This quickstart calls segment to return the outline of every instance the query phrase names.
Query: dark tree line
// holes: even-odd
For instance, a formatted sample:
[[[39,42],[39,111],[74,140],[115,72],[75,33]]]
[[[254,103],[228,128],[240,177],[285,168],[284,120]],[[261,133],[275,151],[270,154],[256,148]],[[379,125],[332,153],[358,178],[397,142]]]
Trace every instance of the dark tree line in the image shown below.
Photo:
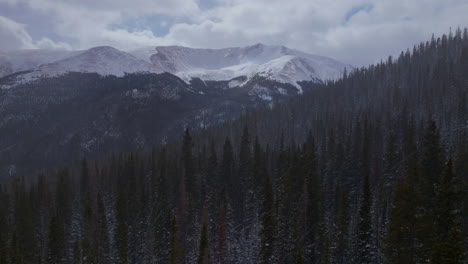
[[[180,141],[156,147],[152,150],[121,154],[93,162],[84,159],[80,164],[35,177],[17,177],[2,184],[0,190],[0,264],[33,263],[466,263],[468,243],[467,187],[468,176],[468,34],[466,29],[421,44],[393,59],[346,74],[340,80],[328,83],[285,104],[279,104],[270,109],[247,114],[238,120],[194,134],[187,128]]]

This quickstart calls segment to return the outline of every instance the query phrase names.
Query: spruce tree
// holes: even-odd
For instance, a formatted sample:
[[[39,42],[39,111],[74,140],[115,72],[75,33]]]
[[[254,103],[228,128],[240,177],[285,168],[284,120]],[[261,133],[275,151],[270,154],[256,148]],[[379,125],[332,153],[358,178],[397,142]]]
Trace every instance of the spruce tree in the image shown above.
[[[10,254],[9,255],[11,264],[22,264],[26,263],[25,258],[25,249],[23,245],[21,243],[18,238],[17,232],[15,231],[14,230],[10,244],[9,250]]]
[[[55,264],[58,263],[62,263],[65,256],[65,235],[63,223],[61,223],[59,216],[53,216],[50,222],[48,245],[48,254],[47,263]]]
[[[182,161],[184,174],[183,175],[188,187],[190,188],[193,187],[194,179],[194,166],[193,155],[192,151],[193,145],[192,139],[189,128],[186,128],[184,133],[182,145]]]
[[[272,259],[274,244],[275,221],[273,192],[271,183],[269,177],[266,173],[263,173],[264,182],[263,185],[263,206],[261,218],[261,222],[262,226],[260,235],[261,239],[260,252],[260,263],[271,263]]]
[[[14,217],[15,221],[14,226],[15,224],[14,234],[15,238],[12,244],[13,250],[11,254],[14,259],[13,263],[34,263],[38,262],[40,257],[38,247],[35,231],[35,223],[34,223],[32,202],[30,198],[32,193],[27,191],[26,190],[24,179],[18,179],[15,184],[15,203],[14,207],[15,213]]]
[[[416,210],[416,227],[415,227],[417,243],[421,246],[417,248],[418,261],[423,261],[430,259],[434,241],[434,218],[435,190],[434,186],[438,184],[442,174],[443,166],[443,162],[442,149],[440,145],[440,138],[439,131],[434,120],[429,120],[425,129],[422,147],[421,172],[418,176],[416,195],[415,202],[417,203]]]
[[[415,239],[415,231],[417,223],[415,218],[417,204],[415,202],[417,192],[415,192],[415,185],[416,169],[409,169],[406,175],[397,182],[394,188],[394,198],[392,207],[390,211],[389,221],[387,225],[387,234],[385,242],[385,257],[389,263],[415,263],[416,261],[417,242]]]
[[[304,257],[301,251],[298,251],[296,254],[296,258],[295,263],[298,264],[304,264],[304,262],[305,264]]]
[[[97,212],[96,210],[97,216],[97,228],[96,232],[98,232],[93,236],[96,236],[97,247],[96,254],[97,263],[102,264],[110,264],[110,254],[109,249],[110,249],[108,232],[109,232],[108,228],[107,217],[107,211],[105,207],[103,197],[99,191],[97,198]]]
[[[318,228],[320,216],[321,184],[320,181],[318,163],[318,157],[316,150],[315,140],[310,131],[309,130],[308,136],[304,145],[302,166],[305,176],[305,211],[305,229],[303,235],[305,239],[305,245],[310,254],[305,255],[313,261],[316,261],[317,256],[316,239],[319,230]]]
[[[7,264],[8,258],[8,252],[6,238],[5,232],[2,230],[0,233],[0,264]],[[0,210],[0,214],[5,214],[5,212],[1,211]]]
[[[439,179],[442,174],[443,168],[443,156],[442,149],[440,145],[440,135],[435,121],[429,120],[427,125],[424,136],[423,141],[423,156],[421,161],[422,175],[424,178],[426,190],[428,196],[434,196],[434,191],[433,186],[438,183]]]
[[[239,162],[238,171],[239,193],[238,202],[240,206],[241,214],[242,219],[246,221],[253,217],[255,204],[255,192],[254,188],[255,188],[251,173],[252,157],[250,137],[248,128],[245,124],[243,131],[240,141],[239,151],[238,158]]]
[[[218,204],[217,205],[217,216],[215,236],[215,240],[214,255],[213,253],[215,263],[226,263],[229,258],[228,253],[228,230],[229,226],[228,221],[231,219],[228,219],[229,215],[228,214],[229,207],[228,200],[228,195],[226,191],[226,187],[225,185],[219,193],[217,197]]]
[[[174,215],[173,214],[170,223],[170,227],[169,232],[170,230],[169,240],[168,255],[169,263],[172,264],[176,264],[180,263],[181,253],[182,253],[179,246],[178,234],[176,216]]]
[[[208,233],[206,223],[204,222],[202,226],[202,228],[199,246],[198,256],[197,260],[197,264],[209,264],[209,259],[210,259],[209,255],[208,238]]]
[[[239,193],[240,184],[238,180],[234,175],[235,174],[234,169],[235,167],[234,162],[234,156],[232,144],[230,138],[226,137],[224,142],[222,159],[221,163],[220,182],[225,184],[228,188],[226,190],[229,197],[233,203],[233,207],[238,210],[240,206],[238,202],[240,194]]]
[[[127,182],[126,177],[123,173],[121,169],[118,174],[116,201],[116,230],[114,234],[114,239],[116,243],[117,250],[118,264],[128,264],[128,203]]]
[[[169,245],[169,235],[168,228],[171,223],[171,217],[170,208],[167,190],[167,167],[166,150],[164,147],[160,153],[158,165],[158,172],[155,181],[155,187],[156,192],[153,197],[153,207],[152,214],[150,218],[153,228],[154,240],[155,262],[168,262],[168,255],[167,253]]]
[[[89,263],[97,263],[97,258],[96,247],[97,247],[95,239],[96,239],[95,226],[94,224],[95,220],[92,195],[93,193],[92,189],[89,169],[87,165],[87,161],[83,158],[82,164],[80,181],[81,185],[80,185],[82,212],[82,230],[81,239],[82,237],[81,246],[82,261],[84,264]]]
[[[358,217],[357,236],[358,242],[357,246],[358,254],[357,258],[358,262],[364,264],[369,263],[373,263],[373,247],[372,234],[371,211],[371,206],[372,202],[369,181],[369,177],[367,173],[364,177],[362,192],[361,203],[359,208]]]
[[[0,264],[7,264],[8,262],[8,237],[10,232],[9,227],[8,221],[9,209],[9,197],[8,193],[5,192],[3,188],[4,187],[1,183],[0,186]]]
[[[436,194],[434,210],[435,210],[435,242],[432,250],[431,263],[441,263],[454,264],[463,263],[465,253],[463,243],[463,239],[460,226],[461,224],[461,204],[460,202],[463,198],[463,191],[460,187],[460,183],[453,172],[451,159],[449,160],[446,166],[444,174],[440,183],[436,186],[435,190]]]
[[[207,169],[207,176],[208,180],[207,181],[209,190],[210,189],[215,189],[219,181],[218,176],[219,172],[218,171],[218,160],[214,142],[212,141],[211,140]]]

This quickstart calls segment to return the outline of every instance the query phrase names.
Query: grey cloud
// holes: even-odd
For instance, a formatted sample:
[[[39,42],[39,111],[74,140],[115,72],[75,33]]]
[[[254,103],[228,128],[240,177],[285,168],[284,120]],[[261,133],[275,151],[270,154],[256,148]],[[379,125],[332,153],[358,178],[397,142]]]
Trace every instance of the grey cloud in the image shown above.
[[[54,25],[52,29],[56,35],[62,36],[65,39],[73,39],[73,46],[78,49],[87,48],[100,45],[110,45],[122,49],[129,49],[141,46],[161,44],[166,42],[156,36],[148,28],[124,29],[117,26],[123,23],[127,20],[141,15],[152,14],[162,14],[174,16],[185,16],[190,17],[198,13],[199,10],[195,0],[137,0],[133,1],[123,0],[59,0],[9,0],[11,5],[16,5],[21,4],[44,15],[45,14],[53,21]],[[45,45],[50,43],[45,35],[43,42],[39,43]],[[54,45],[65,46],[71,46],[63,42]]]
[[[390,55],[396,55],[401,51],[429,38],[433,33],[440,34],[448,32],[450,27],[463,26],[468,26],[468,2],[455,0],[422,0],[418,1],[392,0],[350,1],[346,0],[336,1],[315,1],[289,0],[286,5],[284,1],[266,0],[251,1],[243,0],[230,1],[228,5],[213,9],[205,21],[195,24],[174,25],[166,39],[182,42],[187,45],[216,47],[263,42],[281,44],[313,53],[330,56],[355,65],[364,65],[375,62]],[[354,14],[349,16],[354,9]]]
[[[25,26],[5,17],[0,16],[0,49],[26,49],[33,48],[32,39],[25,29]]]
[[[39,48],[48,49],[71,49],[71,46],[66,43],[62,42],[55,42],[47,38],[43,38],[35,42],[33,40],[30,35],[27,31],[24,25],[18,23],[6,17],[0,16],[0,49],[6,50],[19,49],[35,49]]]
[[[56,50],[54,49],[65,50],[71,50],[72,48],[68,43],[62,42],[55,42],[45,37],[35,42],[35,46],[38,48],[43,49],[51,49]]]
[[[400,51],[429,38],[433,33],[438,34],[446,33],[450,27],[468,26],[468,2],[459,0],[417,0],[413,1],[401,0],[265,0],[214,0],[215,6],[200,9],[198,0],[100,0],[0,0],[14,5],[20,2],[43,14],[47,14],[54,22],[53,33],[69,40],[74,40],[73,47],[79,49],[100,45],[109,45],[122,49],[132,49],[143,46],[154,45],[185,45],[195,47],[210,47],[215,48],[246,45],[260,42],[283,45],[312,53],[329,56],[358,66],[378,61],[389,55],[397,55]],[[149,27],[130,28],[123,26],[130,19],[144,15],[159,15],[183,18],[184,22],[166,25],[169,29],[167,34],[163,36],[155,35]],[[35,46],[68,47],[66,43],[49,42],[45,35],[43,40],[30,44]],[[26,46],[31,42],[26,35],[17,34],[25,39]],[[14,39],[19,42],[22,38],[15,35]]]

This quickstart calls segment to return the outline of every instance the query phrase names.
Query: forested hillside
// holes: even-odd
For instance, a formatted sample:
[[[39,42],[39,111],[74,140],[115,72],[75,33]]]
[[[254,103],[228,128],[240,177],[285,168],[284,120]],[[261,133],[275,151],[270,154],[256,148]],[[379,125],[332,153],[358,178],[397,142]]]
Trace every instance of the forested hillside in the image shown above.
[[[180,141],[155,147],[151,150],[115,155],[94,161],[86,160],[62,169],[41,174],[36,177],[16,177],[2,183],[0,197],[0,264],[27,263],[466,263],[468,255],[468,106],[468,29],[422,43],[394,58],[345,74],[342,79],[324,85],[272,108],[249,113],[238,120],[191,134],[190,128],[180,132]]]

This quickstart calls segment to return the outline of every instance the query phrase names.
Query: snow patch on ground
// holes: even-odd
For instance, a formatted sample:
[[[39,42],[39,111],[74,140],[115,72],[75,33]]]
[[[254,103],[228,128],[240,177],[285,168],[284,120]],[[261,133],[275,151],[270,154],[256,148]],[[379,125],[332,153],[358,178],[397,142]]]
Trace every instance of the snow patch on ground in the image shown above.
[[[232,80],[228,83],[228,87],[230,88],[234,88],[240,86],[242,86],[240,85],[244,82],[237,80]]]
[[[268,88],[255,84],[251,90],[247,93],[251,96],[255,96],[261,99],[266,101],[270,101],[273,99],[271,93],[271,92]]]

